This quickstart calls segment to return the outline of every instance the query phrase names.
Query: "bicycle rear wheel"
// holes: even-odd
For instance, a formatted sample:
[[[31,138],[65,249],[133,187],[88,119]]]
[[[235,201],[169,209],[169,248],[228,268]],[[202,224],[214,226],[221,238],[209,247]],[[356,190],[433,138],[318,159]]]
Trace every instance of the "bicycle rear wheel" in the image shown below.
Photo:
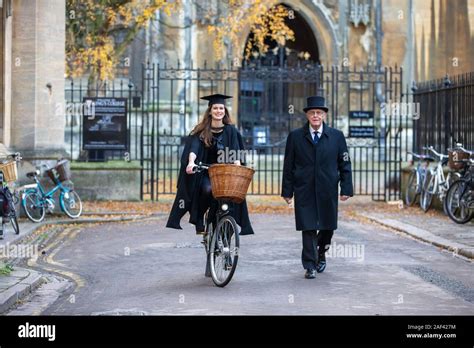
[[[40,194],[36,191],[29,191],[24,194],[22,201],[22,205],[27,216],[32,222],[40,222],[44,219],[45,215],[45,209],[43,200]]]
[[[417,170],[413,170],[410,174],[407,184],[407,185],[405,193],[405,201],[406,205],[411,206],[415,203],[417,197],[421,189],[420,182],[421,182],[420,177],[420,176]]]
[[[230,216],[224,216],[217,224],[212,236],[209,255],[210,259],[211,274],[213,281],[217,286],[222,287],[226,286],[231,280],[236,269],[239,255],[239,238],[237,225],[234,219]]]
[[[474,192],[470,188],[470,183],[466,181],[461,179],[453,183],[451,187],[449,188],[446,199],[447,211],[449,217],[455,222],[459,224],[464,224],[471,220],[474,216],[474,211],[468,207],[468,203],[474,199]]]

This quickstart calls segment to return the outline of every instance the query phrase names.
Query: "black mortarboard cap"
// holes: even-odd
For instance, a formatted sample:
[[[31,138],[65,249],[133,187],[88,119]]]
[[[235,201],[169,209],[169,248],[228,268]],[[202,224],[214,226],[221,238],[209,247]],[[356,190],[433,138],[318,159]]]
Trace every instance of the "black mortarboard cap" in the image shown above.
[[[210,106],[214,104],[224,104],[225,106],[225,100],[233,97],[221,94],[212,94],[214,95],[210,95],[203,97],[202,97],[199,99],[207,100],[209,101],[208,106]]]

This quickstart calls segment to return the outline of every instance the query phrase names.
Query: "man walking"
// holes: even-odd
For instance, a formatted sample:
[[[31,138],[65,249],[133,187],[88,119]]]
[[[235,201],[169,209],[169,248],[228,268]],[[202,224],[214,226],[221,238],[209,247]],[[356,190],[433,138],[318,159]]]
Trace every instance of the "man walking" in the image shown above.
[[[330,247],[333,231],[337,229],[338,193],[338,183],[340,183],[340,200],[345,201],[353,195],[351,164],[344,135],[341,131],[328,126],[325,122],[328,110],[323,97],[316,96],[307,98],[307,106],[304,110],[308,121],[303,127],[290,132],[287,139],[285,153],[281,196],[290,205],[294,194],[296,230],[301,231],[303,239],[302,262],[303,266],[306,270],[305,278],[312,279],[316,277],[316,272],[321,273],[326,267],[325,253]]]

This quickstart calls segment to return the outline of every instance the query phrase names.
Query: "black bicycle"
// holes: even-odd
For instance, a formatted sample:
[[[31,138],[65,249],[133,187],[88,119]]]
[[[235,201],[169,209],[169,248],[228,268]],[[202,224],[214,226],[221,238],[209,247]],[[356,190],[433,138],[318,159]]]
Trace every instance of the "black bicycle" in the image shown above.
[[[0,239],[3,239],[4,232],[6,228],[6,224],[10,222],[16,235],[20,233],[15,206],[19,203],[19,198],[16,194],[11,192],[8,185],[9,182],[13,182],[17,180],[17,163],[22,159],[20,153],[16,153],[6,156],[6,159],[1,161],[0,166],[0,211],[2,216],[2,220],[0,232]]]
[[[211,206],[206,213],[204,222],[205,230],[202,243],[204,244],[207,256],[206,271],[206,276],[211,277],[216,286],[223,287],[227,285],[231,280],[236,269],[239,256],[239,233],[237,224],[235,220],[230,214],[230,208],[228,203],[222,200],[218,200],[217,207]],[[194,173],[209,169],[209,164],[200,163],[193,168]]]

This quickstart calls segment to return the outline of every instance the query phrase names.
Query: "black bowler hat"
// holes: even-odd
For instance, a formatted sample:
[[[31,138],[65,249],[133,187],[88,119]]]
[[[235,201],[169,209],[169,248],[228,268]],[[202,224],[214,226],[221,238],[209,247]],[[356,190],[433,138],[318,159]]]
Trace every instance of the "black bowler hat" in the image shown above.
[[[303,108],[304,112],[306,112],[312,109],[320,109],[326,111],[324,112],[328,112],[328,108],[326,105],[325,98],[321,96],[312,96],[307,98],[307,107]]]
[[[207,100],[209,101],[208,106],[210,106],[214,104],[221,104],[225,105],[225,100],[233,97],[221,94],[212,94],[214,95],[210,95],[203,97],[202,97],[199,99]]]

